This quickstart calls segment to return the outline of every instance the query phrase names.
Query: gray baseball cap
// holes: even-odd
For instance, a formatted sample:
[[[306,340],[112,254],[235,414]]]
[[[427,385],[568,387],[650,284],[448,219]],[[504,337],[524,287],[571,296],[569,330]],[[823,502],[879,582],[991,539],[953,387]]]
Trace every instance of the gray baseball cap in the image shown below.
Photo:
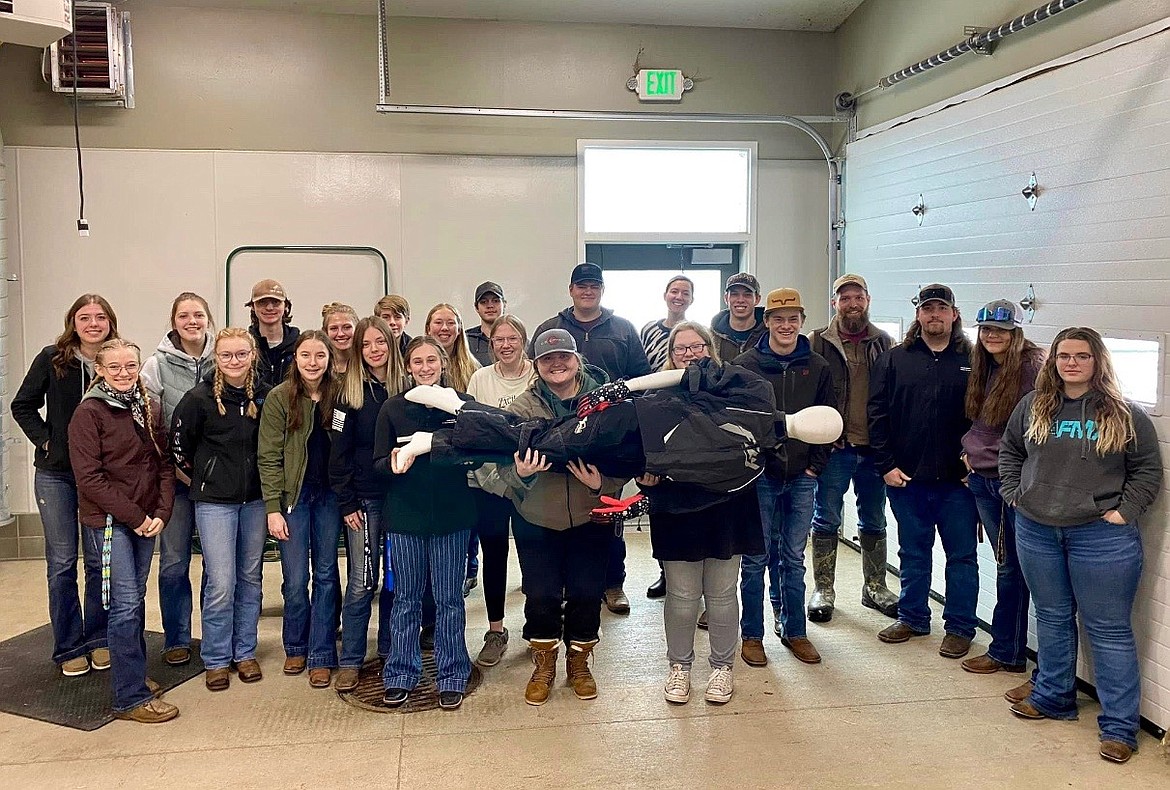
[[[537,359],[547,354],[557,352],[566,352],[575,353],[577,349],[576,341],[568,331],[558,328],[553,328],[542,333],[534,340],[534,358]]]

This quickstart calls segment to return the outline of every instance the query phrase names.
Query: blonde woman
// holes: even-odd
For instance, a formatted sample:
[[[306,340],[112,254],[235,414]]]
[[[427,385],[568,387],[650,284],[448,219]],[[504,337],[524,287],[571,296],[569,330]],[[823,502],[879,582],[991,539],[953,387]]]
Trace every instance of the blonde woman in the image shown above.
[[[460,392],[466,392],[471,376],[480,366],[471,354],[464,333],[464,323],[457,309],[450,304],[440,303],[431,308],[426,317],[425,332],[436,339],[446,354],[450,362],[447,372],[451,387]]]
[[[1020,565],[1033,599],[1037,623],[1038,669],[1031,695],[1010,707],[1014,714],[1025,719],[1076,719],[1077,617],[1084,625],[1092,655],[1101,712],[1098,718],[1101,758],[1114,762],[1125,763],[1136,748],[1140,699],[1140,671],[1130,617],[1144,561],[1137,520],[1159,494],[1163,475],[1157,433],[1142,408],[1124,399],[1101,335],[1091,328],[1075,327],[1059,331],[1037,379],[1035,391],[1025,396],[1010,416],[1000,445],[999,470],[1003,500],[1016,508],[1016,534]]]
[[[206,669],[205,686],[213,692],[228,689],[231,665],[235,664],[241,682],[257,682],[263,677],[256,657],[258,624],[262,601],[262,558],[267,529],[256,456],[261,407],[268,393],[256,372],[256,345],[250,333],[240,328],[225,328],[214,339],[215,372],[210,380],[201,381],[183,397],[175,410],[172,422],[172,448],[180,471],[191,481],[194,518],[201,540],[205,578],[201,610],[202,635],[201,658]]]
[[[333,302],[322,306],[322,331],[326,333],[333,347],[333,373],[338,376],[343,376],[352,360],[356,360],[358,355],[355,346],[355,335],[358,317],[353,307],[339,302]]]

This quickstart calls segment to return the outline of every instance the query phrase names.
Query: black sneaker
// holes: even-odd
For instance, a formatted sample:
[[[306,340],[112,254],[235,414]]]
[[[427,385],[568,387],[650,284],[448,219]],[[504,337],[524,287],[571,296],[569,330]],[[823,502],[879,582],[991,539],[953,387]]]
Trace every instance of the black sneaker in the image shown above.
[[[387,705],[395,708],[400,706],[406,702],[409,696],[409,690],[401,688],[390,688],[385,690],[383,697],[383,702]]]
[[[439,693],[439,708],[446,710],[454,710],[459,708],[462,704],[464,697],[463,692],[453,691],[444,691]]]
[[[646,595],[650,599],[656,599],[664,597],[667,593],[666,582],[664,573],[660,573],[659,578],[653,584],[648,587]]]

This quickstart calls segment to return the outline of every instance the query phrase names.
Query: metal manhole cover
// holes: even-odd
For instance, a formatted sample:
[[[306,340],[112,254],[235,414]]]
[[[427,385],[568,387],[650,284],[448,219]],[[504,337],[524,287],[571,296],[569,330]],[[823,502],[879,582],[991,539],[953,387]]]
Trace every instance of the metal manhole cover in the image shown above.
[[[438,698],[438,691],[435,681],[437,674],[437,665],[432,651],[423,652],[422,661],[423,674],[418,686],[413,690],[404,704],[396,708],[389,707],[382,700],[384,689],[381,676],[383,661],[377,658],[367,661],[360,670],[358,686],[351,692],[338,692],[339,696],[348,703],[357,707],[381,713],[409,713],[437,709],[439,705]],[[481,670],[473,664],[471,673],[465,691],[465,695],[471,695],[481,682],[483,676]]]

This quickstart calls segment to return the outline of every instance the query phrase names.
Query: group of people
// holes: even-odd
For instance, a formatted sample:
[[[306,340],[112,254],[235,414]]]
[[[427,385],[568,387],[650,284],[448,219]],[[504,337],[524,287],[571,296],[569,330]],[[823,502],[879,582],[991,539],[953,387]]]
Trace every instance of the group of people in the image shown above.
[[[278,540],[282,575],[284,674],[307,673],[312,687],[356,688],[376,596],[385,703],[401,706],[422,677],[422,650],[434,649],[441,708],[459,708],[470,674],[464,599],[482,575],[488,623],[476,664],[497,665],[509,646],[504,607],[510,534],[515,541],[525,598],[523,632],[535,666],[524,699],[539,706],[552,694],[562,645],[568,684],[579,699],[598,695],[589,660],[600,636],[601,607],[628,614],[623,531],[592,511],[633,479],[649,501],[651,548],[663,571],[647,596],[665,597],[666,701],[689,701],[696,627],[710,631],[710,670],[703,697],[714,704],[732,699],[735,649],[748,666],[765,666],[764,577],[767,571],[775,634],[797,660],[820,663],[806,624],[830,622],[836,605],[835,572],[845,493],[855,489],[863,575],[860,603],[895,620],[878,638],[896,644],[929,634],[932,552],[936,530],[947,558],[942,657],[965,658],[976,630],[979,523],[996,551],[997,594],[988,653],[962,662],[970,673],[1025,672],[1029,605],[1036,611],[1039,661],[1030,680],[1005,695],[1023,718],[1075,718],[1076,616],[1082,617],[1094,653],[1103,757],[1122,763],[1136,746],[1140,679],[1130,616],[1142,565],[1137,520],[1158,494],[1162,474],[1155,432],[1145,412],[1122,397],[1105,344],[1092,328],[1060,331],[1047,354],[1025,337],[1020,310],[1002,299],[976,313],[977,341],[968,342],[951,288],[929,284],[915,298],[915,319],[899,344],[870,321],[867,281],[850,273],[833,283],[833,319],[806,336],[804,297],[792,287],[763,293],[755,276],[735,273],[725,283],[725,308],[707,325],[687,319],[695,284],[683,274],[670,278],[664,293],[666,317],[640,330],[602,305],[604,272],[584,262],[570,273],[569,307],[528,333],[496,282],[484,282],[473,293],[480,325],[467,328],[453,304],[434,305],[418,338],[407,335],[411,307],[398,294],[381,298],[367,318],[340,302],[324,305],[320,331],[292,326],[292,303],[280,282],[262,279],[251,291],[251,327],[214,330],[207,301],[192,292],[174,298],[169,331],[150,357],[119,335],[114,310],[99,294],[84,294],[67,310],[63,333],[34,359],[11,410],[35,448],[35,491],[45,531],[54,660],[67,677],[112,668],[116,716],[142,722],[165,722],[178,714],[146,676],[144,622],[147,576],[157,541],[165,662],[177,665],[191,660],[191,542],[197,532],[203,552],[201,656],[211,691],[263,678],[256,656],[265,540]],[[685,469],[656,462],[614,477],[579,456],[555,462],[523,441],[509,457],[454,462],[415,451],[410,439],[450,430],[466,402],[509,413],[517,424],[555,425],[663,381],[646,374],[686,369],[692,382],[735,383],[766,414],[832,406],[844,427],[835,443],[806,443],[789,434],[747,454],[749,481],[717,496],[698,489]],[[886,586],[886,501],[897,519],[900,593]],[[454,390],[445,408],[421,395],[413,388]],[[805,551],[811,536],[814,589],[807,597]],[[76,581],[79,531],[85,576],[83,597]],[[337,552],[344,540],[348,574],[342,589]]]

